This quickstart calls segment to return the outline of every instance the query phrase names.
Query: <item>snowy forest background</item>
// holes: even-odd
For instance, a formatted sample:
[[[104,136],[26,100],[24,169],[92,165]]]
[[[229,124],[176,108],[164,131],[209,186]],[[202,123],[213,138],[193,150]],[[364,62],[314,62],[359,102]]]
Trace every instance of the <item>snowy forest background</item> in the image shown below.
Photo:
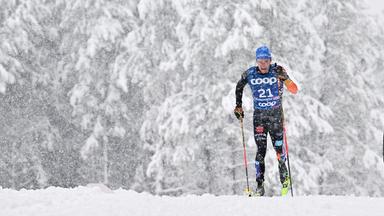
[[[254,50],[264,43],[271,48],[274,61],[284,66],[300,87],[299,95],[285,94],[284,102],[293,181],[296,195],[323,194],[384,196],[384,167],[381,155],[384,123],[384,29],[383,21],[365,12],[365,2],[356,0],[324,0],[320,1],[300,0],[256,0],[250,1],[206,0],[0,0],[0,186],[4,188],[44,188],[49,186],[72,187],[100,181],[112,188],[123,188],[160,194],[178,195],[186,193],[242,194],[245,184],[240,125],[233,113],[235,102],[234,90],[241,73],[255,63]],[[246,135],[251,184],[255,185],[253,160],[256,151],[252,129],[252,98],[247,86],[244,99]],[[278,193],[279,187],[275,154],[269,142],[266,164],[266,186],[269,193]]]

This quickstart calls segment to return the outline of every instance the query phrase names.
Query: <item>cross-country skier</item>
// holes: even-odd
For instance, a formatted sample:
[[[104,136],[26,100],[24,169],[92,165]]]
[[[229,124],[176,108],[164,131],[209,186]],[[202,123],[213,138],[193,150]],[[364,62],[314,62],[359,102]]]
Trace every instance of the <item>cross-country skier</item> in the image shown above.
[[[257,67],[253,66],[243,73],[236,86],[236,106],[234,110],[235,115],[239,119],[244,117],[244,113],[242,107],[242,96],[245,85],[249,84],[253,95],[254,107],[253,121],[254,129],[254,136],[257,147],[257,152],[255,162],[257,187],[255,193],[256,196],[263,196],[265,192],[264,186],[265,158],[267,146],[267,135],[269,132],[277,156],[280,178],[282,185],[281,195],[287,195],[290,185],[290,179],[285,162],[286,160],[286,153],[283,144],[283,110],[282,105],[283,83],[291,93],[296,94],[298,90],[297,86],[289,77],[283,67],[275,63],[271,65],[271,54],[268,46],[262,46],[256,49],[256,57]]]

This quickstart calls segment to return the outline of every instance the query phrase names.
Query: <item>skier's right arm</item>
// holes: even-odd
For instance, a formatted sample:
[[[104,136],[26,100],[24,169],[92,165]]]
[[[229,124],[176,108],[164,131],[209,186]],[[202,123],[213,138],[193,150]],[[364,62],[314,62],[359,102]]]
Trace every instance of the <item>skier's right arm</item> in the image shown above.
[[[236,86],[236,92],[235,90],[236,98],[236,106],[234,110],[234,113],[237,118],[239,119],[241,118],[239,117],[244,118],[244,112],[242,108],[242,100],[243,90],[245,86],[247,83],[247,72],[244,72],[241,77],[241,78],[238,82]]]
[[[236,97],[236,107],[242,107],[242,100],[243,90],[245,86],[247,83],[247,71],[245,71],[242,75],[240,80],[237,82],[236,89],[236,93],[235,91]]]

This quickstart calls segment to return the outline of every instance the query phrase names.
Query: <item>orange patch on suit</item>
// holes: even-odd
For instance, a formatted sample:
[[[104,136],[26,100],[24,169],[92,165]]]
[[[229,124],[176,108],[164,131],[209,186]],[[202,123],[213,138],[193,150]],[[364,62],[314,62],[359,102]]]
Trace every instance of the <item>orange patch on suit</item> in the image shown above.
[[[289,80],[285,80],[285,84],[289,92],[294,93],[292,94],[296,94],[298,90],[298,87],[297,86],[292,80],[288,79]]]

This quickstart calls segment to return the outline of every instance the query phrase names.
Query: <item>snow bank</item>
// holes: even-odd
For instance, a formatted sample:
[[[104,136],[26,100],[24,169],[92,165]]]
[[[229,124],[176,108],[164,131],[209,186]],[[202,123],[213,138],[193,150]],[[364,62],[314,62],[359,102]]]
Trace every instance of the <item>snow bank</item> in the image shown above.
[[[166,216],[173,216],[177,215],[190,216],[204,216],[209,215],[232,216],[251,215],[274,216],[278,215],[291,216],[336,216],[340,215],[357,216],[365,215],[374,216],[380,216],[384,215],[384,198],[354,197],[335,197],[320,196],[298,197],[266,197],[260,198],[256,197],[250,198],[243,196],[238,196],[188,195],[180,197],[156,196],[145,193],[140,193],[120,189],[118,190],[106,190],[106,187],[80,187],[72,189],[68,189],[51,187],[43,190],[24,190],[18,191],[6,189],[0,189],[0,216],[7,216],[84,216],[88,215],[93,216],[153,216],[157,215]]]

